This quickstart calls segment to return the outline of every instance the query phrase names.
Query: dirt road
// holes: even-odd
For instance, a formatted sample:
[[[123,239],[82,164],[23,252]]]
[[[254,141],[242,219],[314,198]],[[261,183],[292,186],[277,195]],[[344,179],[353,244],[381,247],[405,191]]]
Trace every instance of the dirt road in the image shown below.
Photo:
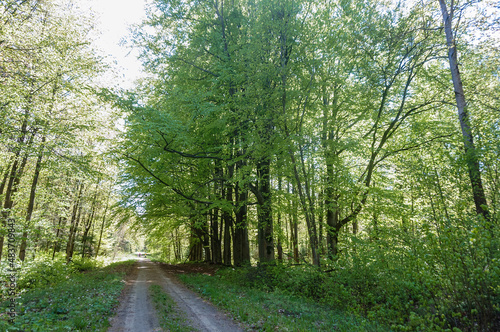
[[[127,283],[126,290],[116,315],[111,321],[111,326],[108,332],[145,332],[162,331],[159,325],[155,312],[154,307],[148,295],[149,287],[154,284],[159,285],[172,297],[177,304],[180,310],[184,312],[190,326],[200,331],[223,332],[244,331],[224,314],[202,299],[196,294],[188,289],[179,282],[174,273],[167,268],[161,269],[157,264],[153,263],[147,259],[139,258],[137,271],[130,275],[126,282]]]

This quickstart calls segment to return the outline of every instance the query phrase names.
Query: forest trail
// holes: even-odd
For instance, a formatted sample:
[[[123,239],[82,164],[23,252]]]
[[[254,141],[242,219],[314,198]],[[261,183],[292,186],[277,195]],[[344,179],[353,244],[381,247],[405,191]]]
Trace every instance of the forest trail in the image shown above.
[[[137,268],[126,280],[126,289],[116,314],[111,320],[111,326],[107,332],[143,332],[162,331],[158,322],[153,305],[148,294],[150,285],[160,285],[163,289],[176,303],[179,309],[184,312],[189,325],[199,331],[221,332],[244,331],[224,314],[183,285],[174,274],[175,268],[169,269],[169,265],[163,265],[163,268],[147,259],[139,257]]]

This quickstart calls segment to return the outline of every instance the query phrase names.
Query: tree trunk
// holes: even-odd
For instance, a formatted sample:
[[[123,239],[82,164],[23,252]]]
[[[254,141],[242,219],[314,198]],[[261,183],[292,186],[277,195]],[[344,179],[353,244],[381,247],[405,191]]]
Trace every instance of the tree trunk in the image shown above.
[[[74,243],[75,237],[79,222],[81,213],[81,198],[83,190],[84,184],[82,183],[77,185],[78,195],[76,201],[75,199],[72,215],[68,240],[66,248],[66,261],[67,263],[71,260],[73,255]]]
[[[328,254],[330,259],[332,259],[338,254],[338,250],[337,246],[338,242],[338,213],[336,203],[330,199],[334,196],[331,179],[333,172],[333,166],[327,162],[327,182],[325,192],[326,221],[327,227],[327,240]]]
[[[3,174],[2,181],[0,184],[0,196],[3,195],[8,178],[9,178],[9,174],[11,169],[11,165],[12,165],[15,158],[12,155],[11,160],[7,166],[4,173]]]
[[[202,235],[203,239],[204,257],[204,261],[207,262],[211,262],[211,253],[210,238],[208,220],[208,214],[204,214],[203,217],[204,220],[203,225]]]
[[[247,210],[248,190],[246,186],[238,182],[235,189],[236,208],[235,213],[236,220],[234,230],[233,253],[234,265],[237,266],[245,265],[250,263],[250,253],[248,237]],[[246,165],[244,161],[238,161],[236,164],[236,172],[244,172],[244,166]],[[240,150],[238,154],[239,156],[243,156],[246,152],[244,150]]]
[[[259,259],[260,263],[269,262],[275,259],[273,237],[273,228],[272,207],[270,175],[270,163],[269,159],[265,159],[257,164],[257,171],[259,184],[257,193],[258,197],[258,237]]]
[[[444,0],[439,0],[442,13],[448,49],[448,56],[457,105],[458,115],[465,147],[465,153],[474,202],[477,214],[481,215],[486,219],[490,220],[486,198],[483,187],[479,163],[474,143],[464,90],[458,65],[457,49],[452,29],[452,23],[454,11],[453,4],[449,11]]]
[[[212,259],[213,264],[222,264],[222,246],[221,239],[219,236],[219,208],[214,208],[211,213],[211,237]]]
[[[233,254],[234,264],[236,266],[241,266],[250,263],[250,254],[248,238],[247,215],[247,205],[248,193],[245,188],[237,185],[235,194],[236,196],[236,222],[234,226]]]
[[[318,254],[318,246],[317,231],[314,213],[314,207],[308,186],[307,176],[305,173],[305,168],[304,159],[301,152],[301,163],[305,185],[305,188],[303,188],[299,173],[297,167],[297,165],[294,153],[290,148],[289,152],[293,167],[294,176],[296,181],[297,188],[302,209],[306,220],[306,224],[309,237],[310,246],[313,260],[313,264],[319,266],[320,262]]]
[[[193,225],[196,223],[193,221],[190,230],[190,251],[188,259],[192,262],[201,261],[203,260],[203,246],[201,230]]]
[[[106,216],[109,205],[110,193],[107,196],[105,208],[103,215],[103,218],[100,231],[98,245],[96,251],[95,258],[99,257],[98,256],[101,244],[103,232],[105,225]],[[111,191],[111,187],[110,185],[110,189]]]
[[[19,158],[21,154],[22,146],[21,146],[24,141],[26,132],[26,128],[23,122],[23,133],[18,152],[16,154],[14,162],[12,166],[6,190],[4,202],[4,209],[2,212],[2,223],[5,228],[13,205],[13,195],[17,192],[21,179],[23,175],[25,166],[29,157],[29,149],[37,132],[33,132],[27,145],[25,153],[19,166]],[[0,236],[0,261],[3,253],[4,240],[4,236]]]
[[[97,201],[98,189],[97,191],[98,185],[96,185],[96,190],[93,199],[91,207],[91,212],[88,219],[87,223],[84,224],[84,231],[82,237],[82,259],[85,258],[86,245],[87,243],[88,238],[88,234],[93,224],[96,209]]]
[[[59,236],[61,228],[61,224],[63,219],[63,217],[60,217],[59,219],[58,226],[56,232],[56,238],[54,242],[54,246],[53,251],[52,260],[54,260],[56,252],[57,252],[59,245]]]
[[[226,265],[230,265],[232,264],[231,259],[231,234],[232,218],[231,214],[227,211],[223,211],[224,233],[224,238],[223,259],[223,263]],[[231,188],[227,188],[226,191],[227,191],[226,198],[229,202],[230,201],[232,190]]]
[[[232,265],[231,248],[231,229],[233,226],[232,208],[231,210],[225,209],[223,210],[224,232],[224,242],[223,257],[223,261],[225,265]],[[223,197],[225,193],[225,199],[227,203],[233,203],[233,189],[232,185],[224,182]],[[230,165],[227,169],[227,178],[230,179],[234,176],[234,165]]]
[[[19,259],[24,262],[26,252],[28,231],[31,224],[32,212],[33,214],[37,185],[41,168],[41,164],[43,157],[44,145],[45,139],[45,135],[42,139],[42,144],[36,161],[35,170],[32,182],[26,218],[25,229],[23,232],[21,246],[20,244]]]
[[[296,263],[299,263],[298,239],[298,214],[297,216],[298,210],[295,201],[291,200],[289,203],[289,207],[290,215],[289,213],[290,231],[290,241],[292,248],[293,258]],[[290,184],[288,186],[288,193],[291,193]]]
[[[279,231],[277,239],[277,246],[278,260],[282,261],[283,259],[283,250],[281,241],[282,229],[281,213],[281,209],[279,208],[278,207],[277,216],[277,224]],[[278,178],[278,190],[281,194],[282,186],[282,179],[280,175]]]

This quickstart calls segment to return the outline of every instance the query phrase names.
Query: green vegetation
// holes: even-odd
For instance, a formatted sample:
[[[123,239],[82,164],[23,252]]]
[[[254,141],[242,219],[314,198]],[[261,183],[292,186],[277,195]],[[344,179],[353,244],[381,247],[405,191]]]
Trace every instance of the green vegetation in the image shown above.
[[[496,1],[446,0],[399,1],[363,0],[259,0],[203,1],[152,0],[143,23],[133,28],[129,44],[138,48],[147,76],[129,91],[113,90],[99,83],[108,66],[92,47],[95,24],[70,0],[8,0],[0,2],[0,191],[0,266],[4,272],[8,263],[19,266],[20,315],[14,327],[43,330],[47,325],[57,329],[105,328],[101,314],[110,308],[120,287],[120,273],[98,268],[95,258],[143,250],[169,262],[202,261],[237,267],[219,272],[218,277],[188,276],[195,286],[256,329],[291,327],[326,329],[377,329],[379,325],[393,330],[478,331],[500,330],[500,39],[500,8]],[[158,304],[167,311],[172,308],[159,292]],[[130,237],[132,229],[146,235]],[[216,288],[215,280],[228,287]],[[2,288],[3,301],[9,292]]]
[[[186,320],[183,315],[183,313],[178,310],[177,306],[173,300],[164,291],[161,286],[157,285],[152,285],[149,289],[151,297],[155,306],[158,319],[161,327],[165,330],[175,332],[184,332],[197,331],[192,328],[188,326]]]
[[[13,324],[9,324],[6,314],[9,301],[1,303],[2,319],[0,323],[0,331],[21,331],[25,330],[34,331],[105,331],[109,325],[108,320],[118,302],[118,298],[124,286],[123,277],[133,266],[136,261],[127,261],[114,263],[102,268],[93,268],[85,265],[84,272],[80,272],[81,264],[67,266],[61,262],[50,263],[50,261],[44,264],[34,264],[29,268],[19,271],[20,276],[19,287],[24,287],[22,294],[16,300],[16,307],[17,315]]]
[[[213,1],[204,3],[157,0],[149,8],[147,19],[134,30],[132,41],[140,50],[145,69],[151,75],[131,93],[124,93],[114,99],[126,116],[126,129],[115,151],[121,157],[122,204],[135,208],[137,227],[147,230],[148,244],[168,261],[204,261],[236,267],[277,261],[316,266],[298,273],[295,269],[286,270],[284,281],[271,271],[268,278],[255,280],[255,288],[297,294],[399,330],[496,330],[500,329],[499,257],[500,209],[500,120],[499,39],[492,33],[498,26],[499,8],[489,1],[261,0]]]
[[[267,331],[387,331],[386,327],[380,326],[360,316],[343,310],[347,307],[336,308],[325,304],[329,299],[319,301],[300,292],[290,292],[285,285],[277,287],[263,286],[258,285],[263,279],[253,273],[263,273],[263,269],[256,271],[257,267],[245,269],[241,268],[235,270],[229,269],[222,270],[214,276],[210,276],[202,274],[189,274],[180,276],[181,280],[214,304],[231,313],[235,318],[243,323],[252,330]],[[304,282],[313,276],[305,270],[302,275]],[[287,272],[283,278],[276,275],[277,279],[284,280],[289,276]],[[311,289],[318,285],[318,283],[310,283]],[[286,281],[301,283],[298,279]],[[286,269],[280,269],[283,273]]]
[[[309,265],[286,265],[278,262],[251,267],[222,269],[214,276],[199,274],[181,275],[181,279],[196,291],[231,313],[238,319],[252,327],[261,330],[272,331],[277,326],[282,330],[291,330],[295,327],[304,330],[330,331],[335,329],[347,331],[388,331],[454,331],[493,330],[500,299],[500,287],[498,281],[499,265],[489,266],[481,249],[470,253],[474,259],[456,256],[443,262],[450,270],[438,271],[422,267],[422,258],[414,255],[426,255],[426,263],[436,264],[442,255],[433,250],[422,253],[399,253],[385,254],[379,249],[380,261],[374,261],[364,250],[359,254],[354,252],[332,264],[331,270],[325,271]],[[365,251],[371,244],[360,241],[356,244],[358,249],[365,245]],[[415,273],[418,268],[426,270]],[[475,241],[476,235],[472,235],[471,240]],[[477,326],[478,321],[486,325]],[[489,236],[483,233],[477,236]]]
[[[333,326],[341,327],[346,324],[346,329],[371,329],[379,325],[395,331],[494,331],[500,305],[500,252],[500,235],[497,229],[493,230],[483,221],[476,219],[476,223],[459,223],[459,230],[449,227],[443,229],[439,238],[429,229],[425,229],[417,240],[413,234],[396,229],[387,229],[379,241],[354,237],[347,239],[352,248],[334,261],[326,262],[323,268],[305,264],[291,265],[277,261],[252,267],[228,268],[222,269],[213,277],[202,275],[188,275],[180,277],[196,290],[249,324],[261,327],[283,326],[287,327],[297,323],[291,318],[282,317],[276,313],[282,309],[291,312],[302,312],[307,309],[296,310],[294,306],[309,303],[321,305],[316,312],[331,311],[332,319],[328,320],[313,315],[308,322],[324,322],[326,331]],[[284,300],[294,304],[290,307],[282,304]],[[261,325],[268,320],[270,325]],[[374,325],[367,326],[366,321]]]

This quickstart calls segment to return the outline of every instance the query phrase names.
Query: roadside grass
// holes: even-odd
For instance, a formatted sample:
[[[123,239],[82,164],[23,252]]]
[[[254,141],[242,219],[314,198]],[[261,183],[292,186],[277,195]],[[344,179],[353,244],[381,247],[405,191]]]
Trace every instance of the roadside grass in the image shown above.
[[[186,332],[197,331],[189,326],[186,320],[182,313],[178,310],[176,305],[172,298],[166,294],[162,288],[158,285],[151,285],[149,289],[150,294],[156,309],[157,316],[159,320],[160,325],[164,330],[174,332]]]
[[[233,317],[243,323],[252,331],[387,331],[387,327],[381,327],[361,317],[348,313],[335,310],[331,306],[317,304],[313,300],[283,293],[279,290],[269,291],[234,284],[217,275],[213,276],[199,274],[185,274],[178,277],[192,289],[211,301],[215,305],[231,313]]]
[[[118,303],[118,298],[124,286],[122,280],[124,275],[132,270],[135,261],[124,261],[122,262],[114,263],[102,268],[93,268],[88,264],[80,264],[72,271],[65,271],[64,278],[57,277],[46,279],[43,283],[32,280],[38,286],[29,288],[16,299],[16,308],[17,316],[13,323],[9,323],[7,313],[9,301],[5,301],[0,304],[0,331],[105,331],[109,326],[108,318],[112,313],[114,308]]]

